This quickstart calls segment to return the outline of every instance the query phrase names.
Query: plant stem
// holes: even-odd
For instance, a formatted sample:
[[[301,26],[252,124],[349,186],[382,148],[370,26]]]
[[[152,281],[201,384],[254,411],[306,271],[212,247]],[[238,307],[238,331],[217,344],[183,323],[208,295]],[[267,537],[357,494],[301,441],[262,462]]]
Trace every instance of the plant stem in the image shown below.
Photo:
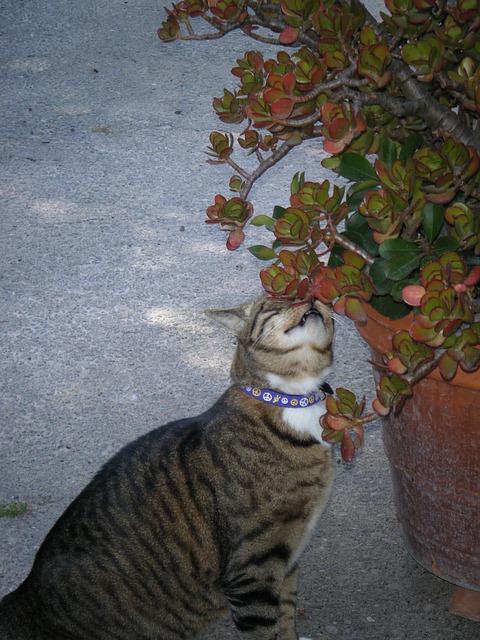
[[[407,382],[412,386],[421,380],[438,367],[440,359],[444,352],[444,349],[436,349],[435,351],[434,358],[430,361],[425,363],[418,368],[414,373],[405,375],[404,377]]]
[[[259,165],[248,177],[239,195],[243,200],[247,199],[249,193],[254,183],[270,168],[286,156],[293,147],[286,142],[285,142],[267,158],[262,161]]]
[[[348,250],[356,253],[362,257],[366,262],[370,266],[374,264],[375,260],[373,256],[350,240],[346,237],[338,233],[336,229],[334,229],[331,238],[325,238],[328,240],[332,241],[337,244]]]

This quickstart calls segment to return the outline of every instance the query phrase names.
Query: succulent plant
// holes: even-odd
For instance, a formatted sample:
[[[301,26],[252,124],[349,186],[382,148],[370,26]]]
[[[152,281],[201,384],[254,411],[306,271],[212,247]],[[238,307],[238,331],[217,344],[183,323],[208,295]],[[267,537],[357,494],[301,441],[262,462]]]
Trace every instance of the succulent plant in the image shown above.
[[[279,45],[277,56],[266,59],[261,51],[249,50],[231,71],[239,84],[212,102],[220,121],[243,127],[236,140],[228,133],[213,132],[210,137],[210,162],[230,165],[234,172],[229,186],[234,196],[217,195],[207,214],[209,223],[216,223],[228,233],[227,248],[235,251],[244,241],[248,227],[263,226],[272,233],[272,246],[252,245],[249,250],[260,260],[271,262],[261,270],[260,279],[267,294],[288,300],[316,298],[333,305],[333,310],[360,325],[366,321],[368,304],[385,317],[397,319],[411,314],[410,329],[394,334],[391,347],[386,353],[372,413],[363,417],[364,405],[351,392],[341,389],[327,403],[327,413],[322,420],[326,440],[342,442],[342,456],[350,461],[362,440],[363,425],[376,416],[400,410],[416,382],[437,367],[445,380],[451,380],[459,368],[472,374],[480,368],[480,8],[479,0],[385,0],[386,10],[377,21],[359,0],[182,0],[167,11],[167,18],[157,33],[163,41],[219,38],[236,29],[258,42]],[[289,206],[274,205],[271,215],[256,215],[248,196],[255,181],[306,140],[317,138],[324,148],[322,165],[348,182],[348,188],[307,180],[301,171],[292,178]],[[259,162],[253,171],[244,170],[234,157],[239,153],[254,154]],[[208,22],[210,32],[200,33],[194,30],[193,18]]]

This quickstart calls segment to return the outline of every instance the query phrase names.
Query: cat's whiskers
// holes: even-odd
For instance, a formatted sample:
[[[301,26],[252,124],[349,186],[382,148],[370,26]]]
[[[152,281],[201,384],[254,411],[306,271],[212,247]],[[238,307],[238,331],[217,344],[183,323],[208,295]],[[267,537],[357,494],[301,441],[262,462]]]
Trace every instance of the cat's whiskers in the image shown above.
[[[346,329],[351,333],[353,331],[352,326],[352,321],[345,318],[337,315],[335,318],[335,325],[339,325]]]

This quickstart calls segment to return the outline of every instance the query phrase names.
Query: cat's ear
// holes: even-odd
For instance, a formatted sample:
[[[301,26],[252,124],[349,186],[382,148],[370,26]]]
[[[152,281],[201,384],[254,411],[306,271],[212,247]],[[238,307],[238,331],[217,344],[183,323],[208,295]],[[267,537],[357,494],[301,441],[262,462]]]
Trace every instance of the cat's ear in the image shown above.
[[[206,315],[217,323],[226,328],[234,335],[237,336],[241,333],[246,324],[248,318],[249,318],[252,304],[248,304],[237,308],[221,309],[208,309],[204,311]]]

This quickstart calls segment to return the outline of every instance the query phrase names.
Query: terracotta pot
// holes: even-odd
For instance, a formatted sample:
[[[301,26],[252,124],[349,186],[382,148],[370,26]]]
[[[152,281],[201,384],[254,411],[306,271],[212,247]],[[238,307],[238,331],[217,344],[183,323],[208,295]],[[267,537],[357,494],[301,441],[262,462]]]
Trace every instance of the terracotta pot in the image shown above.
[[[453,381],[446,383],[436,371],[416,385],[412,399],[408,399],[400,413],[382,420],[384,447],[390,463],[395,504],[407,549],[423,567],[458,587],[452,602],[451,611],[480,621],[480,373],[469,374],[459,371]],[[381,356],[394,332],[410,327],[411,318],[394,321],[385,318],[370,308],[367,326],[357,328],[370,347],[374,362],[383,362]]]

